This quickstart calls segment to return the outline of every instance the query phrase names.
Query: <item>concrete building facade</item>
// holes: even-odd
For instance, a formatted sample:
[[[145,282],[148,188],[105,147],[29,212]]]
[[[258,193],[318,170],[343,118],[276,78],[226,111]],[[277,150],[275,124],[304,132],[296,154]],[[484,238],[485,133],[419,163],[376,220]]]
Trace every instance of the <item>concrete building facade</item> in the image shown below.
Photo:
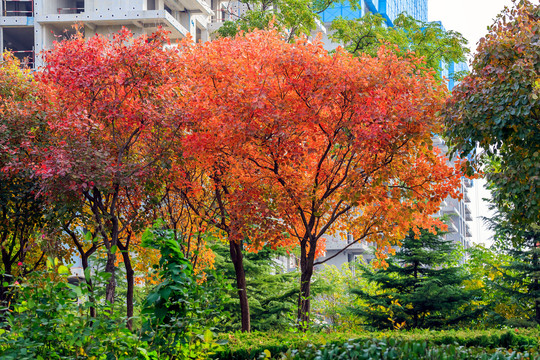
[[[55,40],[60,40],[74,32],[73,25],[77,23],[81,24],[85,35],[102,34],[108,34],[118,31],[123,25],[136,34],[152,33],[160,26],[170,32],[171,40],[183,38],[190,32],[195,41],[206,41],[208,37],[208,20],[214,13],[209,2],[203,0],[29,0],[5,1],[0,2],[0,42],[3,51],[10,50],[18,57],[33,66],[40,66],[39,53],[43,50],[51,47]]]

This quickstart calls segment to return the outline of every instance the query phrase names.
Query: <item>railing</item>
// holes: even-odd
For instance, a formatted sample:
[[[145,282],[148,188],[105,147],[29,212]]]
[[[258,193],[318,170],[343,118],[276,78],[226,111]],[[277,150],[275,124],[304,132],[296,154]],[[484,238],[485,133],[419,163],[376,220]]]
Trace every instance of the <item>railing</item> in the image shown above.
[[[3,16],[24,16],[29,17],[33,16],[33,11],[31,10],[4,10],[3,12]]]
[[[58,14],[76,14],[84,12],[84,8],[58,8]]]
[[[8,1],[4,0],[3,3],[3,8],[2,15],[5,16],[21,16],[32,17],[33,15],[34,9],[34,5],[33,0],[28,0]],[[22,3],[30,3],[30,8],[28,9],[22,10],[18,9],[12,10],[7,10],[9,2],[12,6],[14,3],[18,5]]]
[[[225,9],[220,9],[222,10],[215,10],[216,15],[212,16],[211,19],[211,23],[216,23],[228,21],[233,20],[234,16],[229,10]]]

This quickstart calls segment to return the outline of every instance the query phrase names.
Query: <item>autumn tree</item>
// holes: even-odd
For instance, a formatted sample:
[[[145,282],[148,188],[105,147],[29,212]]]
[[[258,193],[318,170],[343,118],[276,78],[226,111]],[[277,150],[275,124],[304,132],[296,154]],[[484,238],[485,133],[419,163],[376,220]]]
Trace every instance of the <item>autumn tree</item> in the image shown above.
[[[46,227],[48,223],[47,216],[51,209],[45,201],[37,196],[40,190],[40,184],[31,166],[33,159],[31,150],[32,144],[41,143],[46,139],[46,134],[43,130],[45,124],[36,117],[27,115],[26,103],[34,100],[36,93],[36,85],[29,70],[21,68],[18,59],[6,52],[0,64],[0,252],[1,256],[0,269],[0,302],[5,306],[10,296],[7,285],[11,284],[15,276],[25,276],[44,265],[47,254],[52,254],[60,250],[59,242],[48,235]]]
[[[277,31],[257,31],[230,39],[226,38],[196,47],[185,59],[189,72],[188,77],[193,89],[188,108],[195,130],[190,137],[192,149],[213,156],[212,165],[219,159],[227,167],[218,173],[228,181],[234,191],[223,192],[223,199],[243,199],[232,204],[230,217],[252,225],[242,230],[259,229],[261,220],[269,219],[276,229],[285,228],[286,233],[256,240],[270,243],[293,240],[300,248],[301,287],[298,303],[298,318],[303,323],[309,320],[311,279],[316,257],[321,254],[324,237],[346,230],[353,234],[356,241],[372,241],[377,244],[379,257],[416,225],[429,226],[438,222],[429,216],[436,212],[441,201],[448,195],[457,196],[455,189],[459,183],[460,172],[447,164],[447,159],[432,148],[431,134],[441,129],[437,114],[446,96],[446,91],[429,71],[416,71],[422,65],[418,60],[404,59],[382,47],[377,57],[363,56],[356,58],[341,49],[330,56],[319,41],[311,42],[299,37],[293,45],[281,40]],[[243,232],[237,234],[240,239],[255,241]]]
[[[172,139],[177,134],[182,122],[179,109],[175,104],[179,67],[175,65],[176,50],[166,48],[168,40],[163,30],[148,36],[134,37],[126,28],[109,38],[97,35],[85,40],[79,32],[71,39],[55,43],[53,49],[44,54],[44,68],[37,74],[37,78],[44,88],[37,106],[49,125],[52,139],[49,149],[44,149],[39,166],[39,173],[46,185],[44,190],[48,195],[65,194],[78,197],[90,210],[95,231],[105,247],[107,260],[105,270],[112,275],[107,283],[105,300],[113,304],[116,284],[114,276],[118,249],[126,269],[127,289],[127,318],[133,317],[133,297],[134,275],[132,260],[133,243],[150,221],[151,208],[157,204],[154,195],[161,186],[161,175],[167,167],[166,159]]]
[[[488,183],[492,190],[492,201],[500,212],[505,213],[505,219],[515,224],[517,229],[540,223],[540,181],[538,165],[540,159],[540,49],[538,40],[540,36],[540,6],[528,0],[514,2],[514,8],[506,8],[489,29],[489,33],[480,40],[472,65],[471,73],[454,89],[452,98],[448,101],[444,114],[447,134],[451,148],[462,157],[468,157],[469,172],[483,168]]]

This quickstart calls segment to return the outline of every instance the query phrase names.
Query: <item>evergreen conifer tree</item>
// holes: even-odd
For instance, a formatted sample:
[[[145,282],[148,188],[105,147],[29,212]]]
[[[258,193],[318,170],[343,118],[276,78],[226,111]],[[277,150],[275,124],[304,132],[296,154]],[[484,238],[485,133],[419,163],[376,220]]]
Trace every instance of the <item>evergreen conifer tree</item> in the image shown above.
[[[369,306],[364,308],[352,309],[354,313],[364,318],[371,327],[382,329],[389,328],[433,328],[452,324],[474,315],[475,311],[469,303],[476,296],[475,292],[466,290],[462,285],[467,276],[458,264],[455,246],[453,242],[444,238],[441,232],[435,234],[422,229],[417,237],[412,231],[402,242],[402,246],[394,256],[389,257],[387,269],[373,270],[365,266],[362,276],[378,287],[377,295],[370,295],[360,289],[351,289],[352,293],[364,298]]]
[[[290,325],[291,320],[288,315],[294,312],[297,307],[299,272],[284,272],[275,260],[278,256],[286,254],[283,249],[273,250],[267,246],[256,253],[246,252],[244,256],[244,263],[250,308],[252,330],[261,331],[284,329]],[[230,291],[219,294],[219,298],[224,308],[230,315],[230,323],[222,323],[219,327],[220,331],[240,330],[236,325],[240,323],[239,314],[236,310],[238,306],[238,300],[236,296],[234,267],[228,256],[228,247],[220,243],[215,243],[211,247],[216,256],[215,261],[215,267],[223,276]],[[213,281],[212,276],[208,280]]]
[[[512,259],[508,265],[496,267],[502,274],[500,281],[493,281],[490,285],[495,287],[499,290],[501,290],[509,296],[513,304],[517,305],[521,312],[521,316],[515,320],[520,320],[533,321],[540,325],[540,226],[533,224],[517,224],[514,222],[510,222],[506,216],[501,216],[495,223],[495,239],[500,250],[511,256]]]

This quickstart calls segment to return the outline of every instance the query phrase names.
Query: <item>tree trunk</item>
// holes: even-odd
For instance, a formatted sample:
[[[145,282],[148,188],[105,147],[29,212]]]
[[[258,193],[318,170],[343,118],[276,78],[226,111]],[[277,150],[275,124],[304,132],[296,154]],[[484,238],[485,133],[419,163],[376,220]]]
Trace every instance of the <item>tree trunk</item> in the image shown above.
[[[110,248],[107,248],[107,261],[105,271],[111,274],[111,277],[107,285],[106,290],[106,301],[108,301],[112,304],[114,304],[116,288],[116,281],[115,277],[116,265],[116,254],[111,253],[111,247],[118,246],[119,240],[119,229],[118,218],[114,214],[114,206],[111,205],[111,210],[110,221],[112,222]],[[111,315],[112,313],[112,307],[111,309]]]
[[[538,254],[539,250],[539,244],[534,233],[532,237],[533,249],[533,269],[538,270],[539,266],[539,258]],[[538,324],[540,324],[540,300],[537,295],[535,299],[535,319]],[[535,275],[533,289],[534,293],[538,294],[540,290],[539,276],[537,272]]]
[[[111,276],[106,287],[105,300],[111,304],[114,304],[116,287],[116,283],[115,274],[116,266],[115,264],[116,256],[110,252],[110,249],[108,249],[106,266],[104,271],[111,274]],[[112,313],[112,306],[109,312]]]
[[[120,246],[123,258],[126,271],[127,288],[126,299],[126,305],[127,325],[128,329],[132,331],[133,306],[134,284],[134,271],[130,259],[128,249],[119,244],[119,248]]]
[[[297,319],[300,329],[305,332],[308,328],[310,320],[310,298],[311,280],[313,273],[314,262],[316,247],[316,241],[310,241],[310,249],[308,253],[306,250],[305,241],[301,247],[301,257],[300,261],[301,273],[301,277],[300,290],[298,302],[298,317]]]
[[[311,268],[311,271],[302,271],[301,277],[300,292],[298,302],[298,322],[300,327],[303,332],[307,330],[310,319],[309,315],[310,311],[310,294],[311,278],[313,272]]]
[[[81,254],[82,262],[83,269],[89,293],[89,300],[92,305],[89,310],[90,312],[90,316],[91,318],[95,318],[97,316],[97,312],[95,306],[94,307],[95,301],[93,284],[90,276],[87,277],[87,271],[86,271],[89,266],[88,262],[88,258],[91,254]]]
[[[243,265],[243,261],[242,248],[241,244],[234,241],[230,241],[230,251],[231,259],[234,265],[236,276],[236,280],[238,292],[240,303],[241,314],[242,330],[244,332],[250,332],[250,318],[249,305],[247,296],[245,275],[245,271]]]

